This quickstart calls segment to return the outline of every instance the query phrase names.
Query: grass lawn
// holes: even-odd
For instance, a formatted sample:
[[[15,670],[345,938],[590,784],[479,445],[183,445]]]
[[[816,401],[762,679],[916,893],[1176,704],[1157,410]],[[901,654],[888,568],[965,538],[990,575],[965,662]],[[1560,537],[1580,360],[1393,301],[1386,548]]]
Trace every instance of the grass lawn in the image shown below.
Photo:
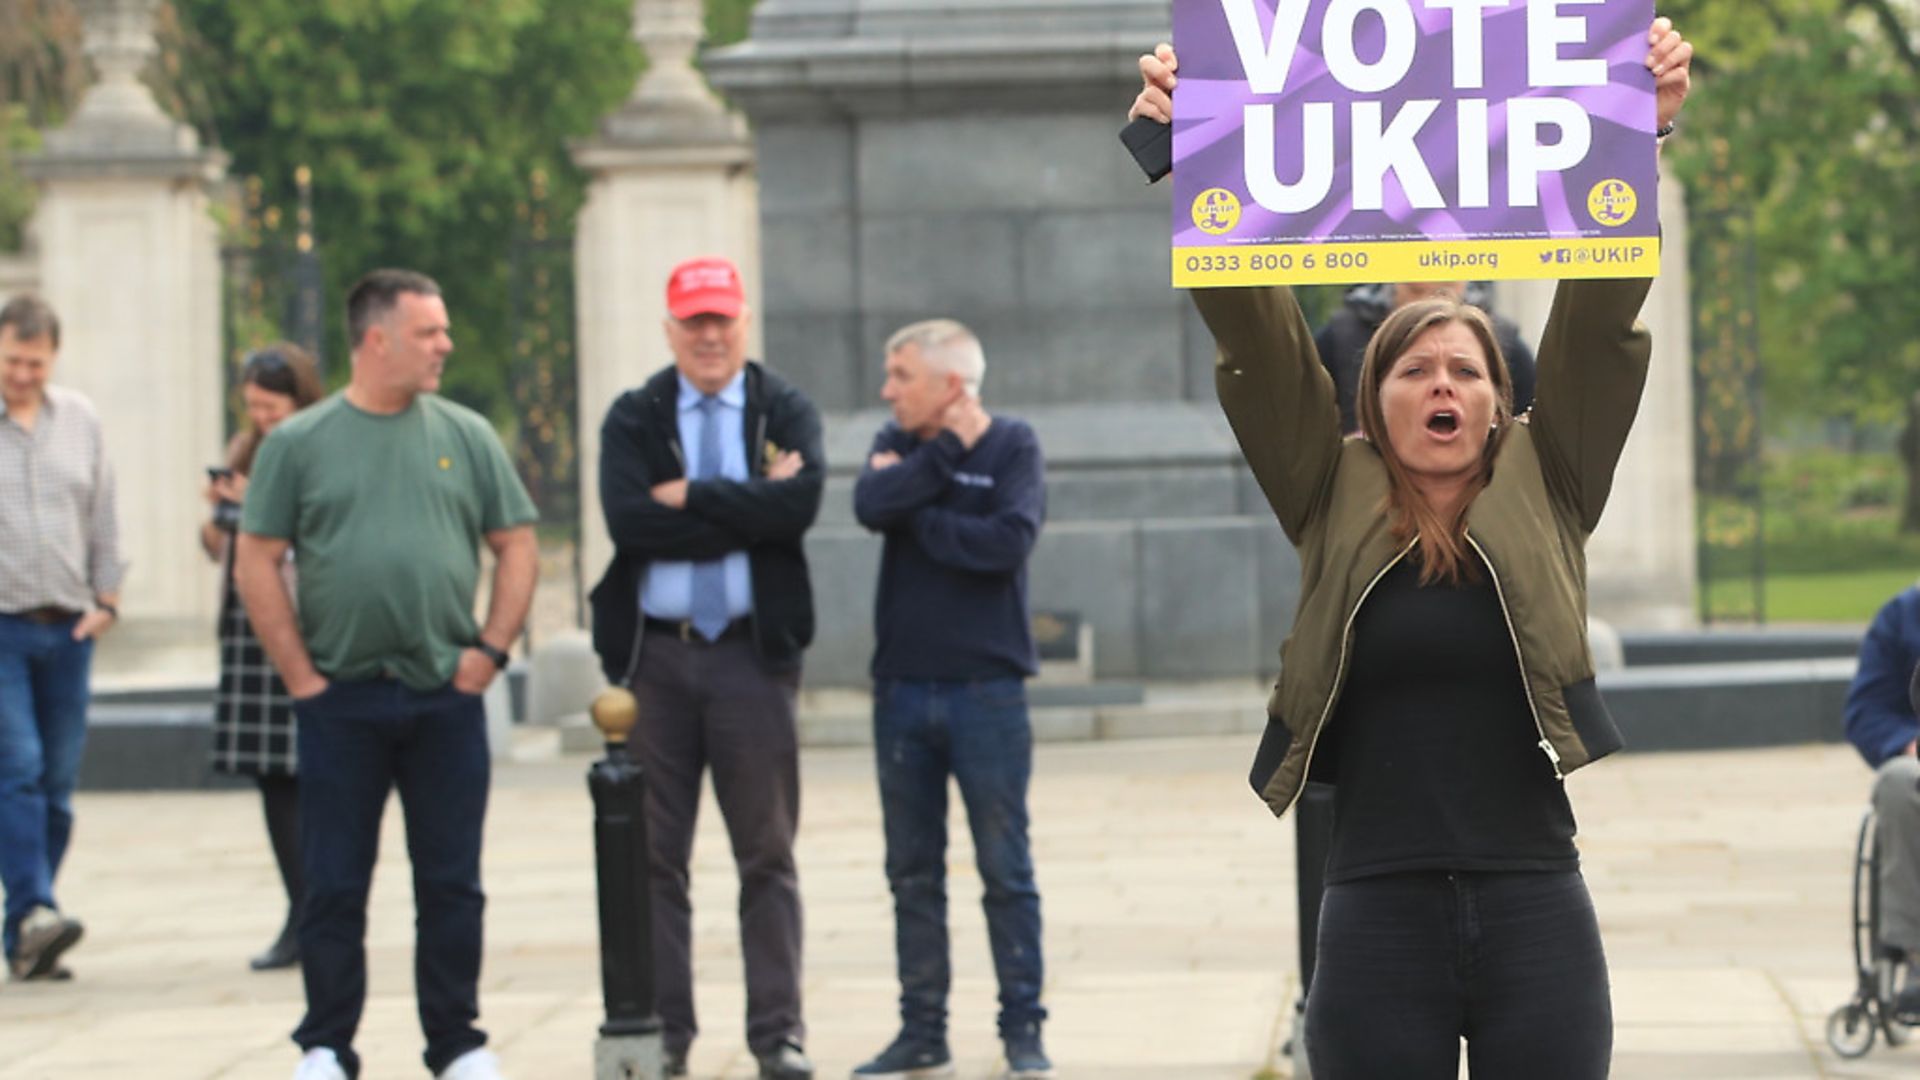
[[[1806,622],[1866,623],[1893,594],[1916,582],[1915,568],[1895,568],[1771,575],[1765,581],[1765,613],[1769,623]],[[1753,600],[1749,580],[1716,580],[1707,585],[1715,619],[1735,620],[1741,612],[1750,612]]]

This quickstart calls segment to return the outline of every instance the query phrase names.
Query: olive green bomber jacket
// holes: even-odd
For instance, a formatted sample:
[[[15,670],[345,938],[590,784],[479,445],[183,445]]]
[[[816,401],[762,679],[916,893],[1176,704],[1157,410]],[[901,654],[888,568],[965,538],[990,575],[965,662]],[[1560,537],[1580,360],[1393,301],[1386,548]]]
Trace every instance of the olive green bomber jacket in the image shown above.
[[[1489,567],[1513,636],[1542,748],[1560,776],[1621,747],[1621,738],[1596,689],[1586,630],[1586,541],[1598,521],[1645,384],[1651,348],[1649,334],[1635,319],[1650,288],[1650,279],[1568,280],[1560,284],[1538,351],[1537,397],[1529,416],[1510,427],[1497,450],[1491,479],[1467,511],[1467,538]],[[1269,721],[1249,780],[1277,816],[1289,809],[1309,775],[1316,738],[1331,715],[1344,679],[1353,618],[1372,586],[1412,545],[1395,541],[1384,508],[1389,484],[1385,464],[1370,442],[1341,437],[1333,383],[1317,357],[1310,330],[1288,288],[1195,289],[1193,299],[1217,344],[1216,387],[1223,409],[1259,485],[1299,555],[1302,588],[1292,631],[1281,649],[1281,673],[1268,703]]]

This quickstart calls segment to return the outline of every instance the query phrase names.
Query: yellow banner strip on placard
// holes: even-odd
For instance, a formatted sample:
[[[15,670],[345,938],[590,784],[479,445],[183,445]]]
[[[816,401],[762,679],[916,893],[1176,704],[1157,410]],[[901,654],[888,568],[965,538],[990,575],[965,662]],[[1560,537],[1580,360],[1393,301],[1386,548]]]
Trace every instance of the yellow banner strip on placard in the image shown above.
[[[1172,248],[1172,284],[1179,289],[1252,285],[1477,280],[1650,277],[1659,273],[1660,243],[1657,237],[1601,238],[1525,239],[1301,243]]]

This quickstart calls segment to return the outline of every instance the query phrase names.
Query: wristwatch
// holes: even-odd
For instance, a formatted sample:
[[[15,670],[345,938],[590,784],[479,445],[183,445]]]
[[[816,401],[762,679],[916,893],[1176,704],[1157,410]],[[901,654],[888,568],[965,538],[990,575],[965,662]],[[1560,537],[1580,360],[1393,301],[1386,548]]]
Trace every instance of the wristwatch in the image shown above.
[[[510,657],[508,653],[491,645],[483,640],[476,640],[472,647],[480,652],[495,664],[498,669],[503,670],[508,666]]]

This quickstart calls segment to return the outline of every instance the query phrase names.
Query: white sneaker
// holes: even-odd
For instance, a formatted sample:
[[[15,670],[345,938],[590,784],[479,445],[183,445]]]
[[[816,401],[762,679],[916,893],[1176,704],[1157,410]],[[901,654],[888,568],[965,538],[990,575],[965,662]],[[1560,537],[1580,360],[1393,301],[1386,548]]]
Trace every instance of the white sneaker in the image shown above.
[[[294,1074],[293,1080],[347,1080],[347,1074],[339,1063],[336,1053],[330,1048],[315,1048],[308,1051],[301,1061]]]
[[[458,1057],[437,1075],[437,1080],[504,1080],[497,1058],[493,1053],[483,1048],[476,1048]]]

